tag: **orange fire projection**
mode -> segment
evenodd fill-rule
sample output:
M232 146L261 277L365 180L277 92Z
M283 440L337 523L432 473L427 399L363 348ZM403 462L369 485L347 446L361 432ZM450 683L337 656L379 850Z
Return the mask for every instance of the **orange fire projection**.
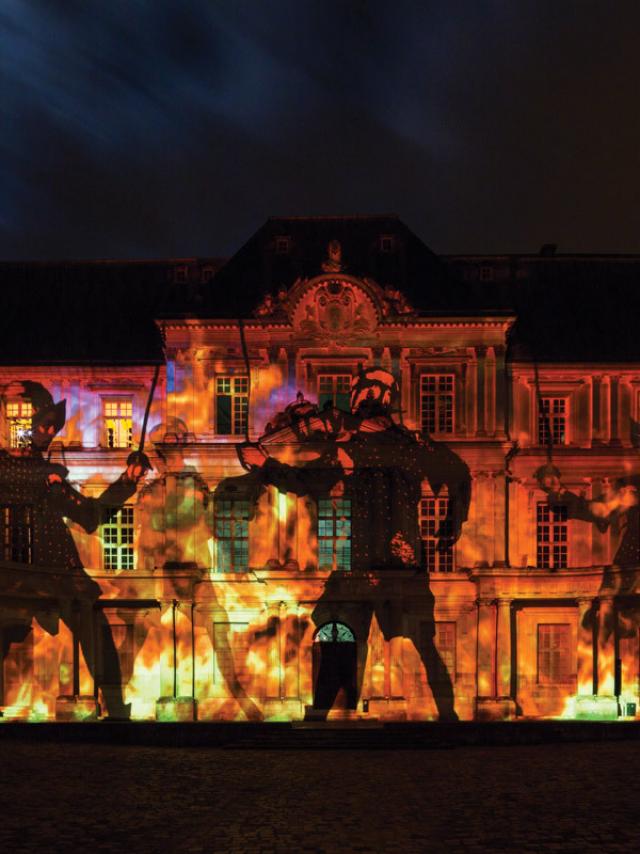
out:
M267 301L252 321L171 321L161 325L173 380L161 376L150 410L144 472L132 473L131 462L152 383L153 369L62 368L56 377L41 367L28 373L34 411L34 432L66 396L66 418L51 444L14 446L0 452L0 498L5 535L4 559L0 563L0 621L4 654L0 692L2 720L89 720L107 716L133 719L258 721L337 717L411 720L634 716L638 708L639 632L637 549L638 492L630 450L612 469L589 471L587 455L564 453L562 476L536 441L537 395L530 366L514 366L512 424L505 430L504 349L511 318L418 319L407 304L375 284L331 269L321 278L296 283L273 317ZM559 397L564 382L579 412L590 412L585 396L592 381L542 373L540 397ZM27 373L6 368L3 399L12 401ZM16 486L8 472L31 471L29 485ZM35 541L39 537L63 541L58 554ZM34 515L18 515L18 494ZM39 513L49 514L42 532L37 529ZM430 377L446 377L435 393Z

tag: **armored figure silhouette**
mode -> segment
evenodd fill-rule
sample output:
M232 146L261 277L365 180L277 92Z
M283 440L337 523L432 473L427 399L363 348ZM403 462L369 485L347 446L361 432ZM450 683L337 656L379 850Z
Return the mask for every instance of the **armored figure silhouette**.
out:
M33 602L32 616L52 635L58 632L58 617L70 628L77 638L92 676L96 679L97 671L93 646L93 628L90 622L79 618L79 606L98 600L101 588L84 570L71 533L64 520L69 519L91 534L102 523L104 511L122 506L135 492L137 482L151 465L144 454L135 452L128 457L126 471L97 498L85 497L68 483L66 467L50 462L45 455L54 437L64 427L66 402L55 403L47 389L38 382L25 381L11 385L10 394L32 403L32 426L20 438L20 447L0 451L0 504L4 517L3 568L9 580L5 595L14 596L24 603ZM105 614L97 608L94 612L94 621L102 640L102 693L110 718L128 718L130 709L123 701L118 656ZM37 604L44 599L55 601L55 608L47 613Z
M274 485L278 490L318 500L336 495L352 501L351 528L351 573L369 581L360 605L360 633L365 639L374 613L386 640L403 634L400 617L387 608L389 569L423 569L418 514L423 480L427 478L435 495L446 485L449 499L448 512L437 534L439 550L445 550L458 540L470 503L470 473L465 463L444 444L421 438L393 420L392 412L399 391L393 375L382 369L361 369L352 381L349 413L328 404L321 409L300 397L272 422L262 440L272 439L285 430L294 441L313 450L314 458L300 465L290 465L268 456L261 443L238 446L239 457L248 474L220 482L215 497L243 496L254 503L266 485ZM429 630L411 638L423 660L441 718L455 718L452 683L434 644L433 596L427 582L422 598L421 623ZM327 580L323 597L317 602L313 615L315 625L338 618L335 603L339 598L344 573L336 571ZM315 705L331 706L340 687L337 682ZM360 686L352 686L347 690L352 707L360 691ZM317 680L323 684L323 662Z

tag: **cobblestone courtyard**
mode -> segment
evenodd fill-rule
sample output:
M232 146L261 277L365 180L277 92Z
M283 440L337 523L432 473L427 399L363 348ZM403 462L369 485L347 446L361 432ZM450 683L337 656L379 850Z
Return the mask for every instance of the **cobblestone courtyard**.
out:
M640 745L631 742L421 750L247 750L34 744L0 742L2 819L0 829L0 851L141 852L309 852L534 851L638 851L640 836L638 816L638 772Z

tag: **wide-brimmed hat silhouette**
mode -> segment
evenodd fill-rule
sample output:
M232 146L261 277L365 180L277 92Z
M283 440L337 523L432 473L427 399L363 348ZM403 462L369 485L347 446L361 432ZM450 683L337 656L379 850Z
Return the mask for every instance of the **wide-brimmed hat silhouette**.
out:
M51 393L41 383L28 380L22 380L10 384L5 390L6 398L19 397L30 402L32 407L32 434L36 434L39 427L43 426L47 428L46 432L49 442L63 427L66 420L66 399L55 404Z

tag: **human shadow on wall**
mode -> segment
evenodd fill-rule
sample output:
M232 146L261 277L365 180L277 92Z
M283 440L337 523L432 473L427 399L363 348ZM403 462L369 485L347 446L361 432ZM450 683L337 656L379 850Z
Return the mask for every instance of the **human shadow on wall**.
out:
M447 551L457 540L467 516L470 499L470 474L466 463L446 445L417 435L394 420L394 407L400 395L393 375L381 369L361 369L352 381L349 412L327 403L322 409L298 396L296 402L277 415L257 444L246 443L237 448L241 463L249 471L244 475L223 480L216 489L215 499L247 499L254 508L265 486L274 485L280 492L309 497L326 512L319 517L320 565L333 569L312 615L316 627L336 620L352 626L359 640L356 693L329 674L332 651L318 669L319 690L315 704L332 702L343 687L352 706L360 696L371 622L374 614L386 641L396 637L409 637L422 659L440 719L455 719L452 682L435 644L434 599L422 561L418 511L423 481L427 479L436 497L446 485L449 500L447 514L436 533L439 551ZM425 583L420 595L425 607L417 620L404 620L397 606L389 611L386 603L398 598L392 570L410 570L421 573ZM267 455L265 448L272 442L297 446L313 458L294 467Z
M3 526L1 595L19 603L22 621L30 625L34 617L49 634L57 634L59 619L70 629L82 652L95 684L96 694L101 689L108 717L128 719L131 707L123 702L119 656L104 611L94 608L102 590L83 567L66 519L76 522L88 533L94 532L113 508L119 508L136 492L136 484L151 465L145 455L134 451L129 457L126 470L97 499L84 496L69 483L67 468L51 462L47 453L53 438L65 425L66 401L55 403L49 391L38 382L26 381L11 383L5 390L6 399L31 405L32 415L10 423L12 448L0 450L0 504ZM94 644L94 630L102 640L102 667L97 666ZM93 619L82 619L87 609L93 609ZM54 608L44 608L43 601L54 601ZM3 660L9 650L4 647Z
M605 644L613 638L616 648L621 638L636 637L640 621L636 602L638 574L640 563L640 475L623 476L612 480L611 485L600 494L590 499L569 490L563 485L560 471L552 462L538 468L534 474L551 508L565 508L566 518L591 523L602 533L611 530L618 536L618 544L612 564L603 566L598 594L583 616L581 628L588 633L600 644ZM632 421L631 440L637 448L640 436L638 422ZM616 695L620 693L620 671L617 665L613 675ZM616 608L602 609L600 602L603 598L616 600Z
M184 425L172 422L168 425L160 425L152 435L158 460L158 473L140 492L140 508L146 523L140 535L140 558L147 563L163 565L167 581L171 582L172 570L210 566L210 556L207 543L215 533L210 493L207 483L196 467L186 461L184 451L189 438ZM199 602L206 605L206 630L216 657L216 665L232 698L236 701L249 721L261 721L263 715L244 687L235 664L235 652L231 639L232 620L225 603L223 590L217 580L206 580L206 593ZM173 595L181 597L181 591L174 589ZM208 618L215 613L216 621Z

